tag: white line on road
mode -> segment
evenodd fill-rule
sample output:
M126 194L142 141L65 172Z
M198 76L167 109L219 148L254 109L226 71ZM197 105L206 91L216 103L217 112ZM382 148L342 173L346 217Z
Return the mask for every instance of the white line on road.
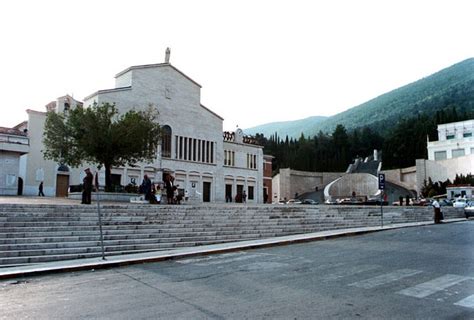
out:
M466 307L474 309L474 295L472 295L468 297L453 304L460 306Z
M400 280L400 279L412 276L420 273L423 271L408 269L402 269L389 273L385 274L368 279L349 284L349 286L353 286L361 288L368 289L372 288L389 283Z
M421 284L400 291L397 293L404 295L419 298L423 298L442 290L461 282L471 279L470 277L466 277L457 275L448 274L443 276Z

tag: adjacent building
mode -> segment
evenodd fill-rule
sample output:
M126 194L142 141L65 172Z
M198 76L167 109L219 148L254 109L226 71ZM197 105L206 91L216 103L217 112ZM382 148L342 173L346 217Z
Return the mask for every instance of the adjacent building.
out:
M461 174L465 175L474 173L474 119L469 120L438 125L438 141L428 142L428 159L416 159L416 183L417 191L420 192L424 184L430 177L432 181L446 181L447 179L454 180L457 174Z
M30 148L29 141L27 134L23 129L23 123L13 128L8 128L0 127L0 195L16 195L21 192L24 180L19 177L20 167L20 157L25 154L28 153Z
M461 157L467 155L474 154L474 120L463 121L438 125L437 129L438 133L438 141L428 142L428 160L432 160L437 161Z

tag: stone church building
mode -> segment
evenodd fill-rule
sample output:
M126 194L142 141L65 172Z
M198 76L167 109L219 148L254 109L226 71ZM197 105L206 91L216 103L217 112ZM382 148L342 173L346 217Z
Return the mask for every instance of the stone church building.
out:
M115 77L115 88L100 90L86 97L82 103L69 96L61 97L46 106L47 111L66 112L68 108L74 108L78 106L90 107L95 103L114 103L120 114L132 109L143 110L151 106L159 111L158 121L163 130L162 140L155 160L151 163L141 163L134 167L121 167L112 169L112 182L117 185L140 184L144 174L148 175L154 183L161 184L167 174L172 175L181 192L186 192L190 198L198 202L224 202L231 199L233 203L237 195L245 192L249 203L263 203L265 191L263 173L264 163L263 150L252 138L244 136L240 128L234 132L223 132L223 118L200 103L201 85L169 63L169 50L163 63L133 66L118 73ZM44 191L47 196L66 196L68 186L80 184L84 176L83 168L71 168L43 159L41 151L44 147L42 143L42 138L46 112L28 110L28 122L27 127L31 148L29 154L22 156L20 163L20 174L24 181L24 194L36 195L39 183L44 180ZM105 180L103 168L99 173L99 181L103 184ZM97 170L93 163L87 166Z

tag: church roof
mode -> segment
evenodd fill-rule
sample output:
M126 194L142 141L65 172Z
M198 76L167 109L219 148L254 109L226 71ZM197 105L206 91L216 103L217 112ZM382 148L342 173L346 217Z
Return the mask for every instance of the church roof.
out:
M216 113L204 106L205 105L200 104L200 106L209 112L217 117L222 120L224 120L224 118L223 118Z
M141 69L151 68L166 67L170 67L179 73L199 87L202 88L202 86L184 73L169 63L159 63L157 64L150 64L144 65L132 66L116 74L115 78L119 77L124 74L132 70Z
M14 128L12 128L0 127L0 134L14 135L19 136L27 136L27 133Z

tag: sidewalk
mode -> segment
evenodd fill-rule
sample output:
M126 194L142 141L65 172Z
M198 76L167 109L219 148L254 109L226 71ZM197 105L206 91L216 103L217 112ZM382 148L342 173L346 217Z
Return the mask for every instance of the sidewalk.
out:
M416 227L434 224L430 221L423 222L396 224L380 227L369 227L342 229L312 233L255 240L202 246L136 254L113 256L108 256L105 261L100 258L80 259L36 264L29 266L25 266L4 268L0 268L0 280L11 278L27 276L33 276L48 273L86 270L115 267L119 266L184 258L195 256L228 252L265 247L313 241L323 240L345 236L351 236L373 232L410 227ZM443 221L446 223L465 221L465 219L452 219Z

